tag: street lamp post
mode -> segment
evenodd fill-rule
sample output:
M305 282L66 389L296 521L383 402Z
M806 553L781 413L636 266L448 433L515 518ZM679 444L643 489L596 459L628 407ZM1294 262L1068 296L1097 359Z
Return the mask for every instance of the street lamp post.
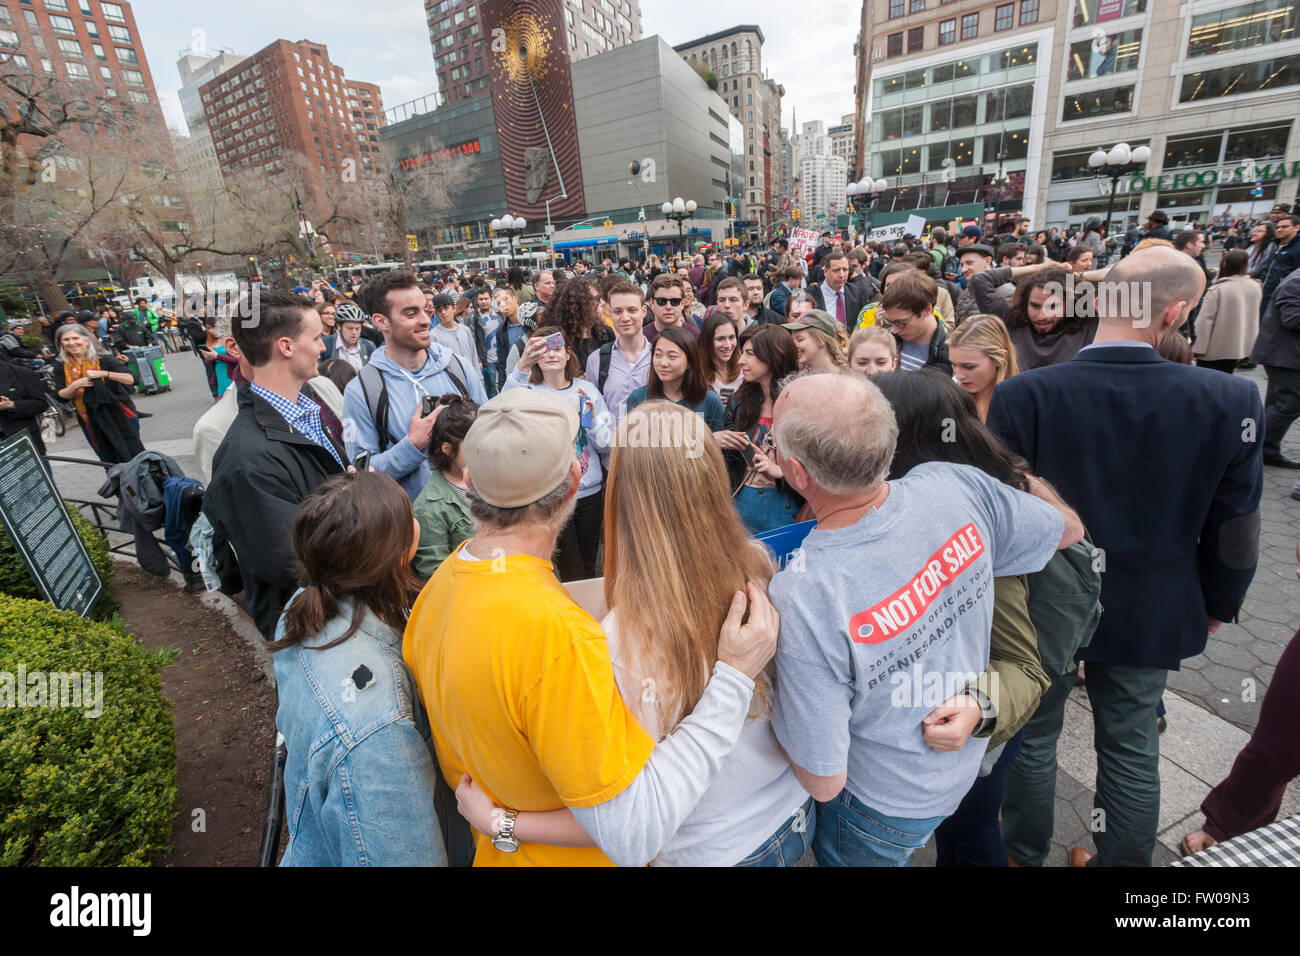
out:
M698 207L694 200L684 201L680 196L669 202L664 202L661 207L661 211L666 219L674 221L678 224L679 232L679 244L683 255L686 250L684 239L684 232L683 221L689 218L693 218Z
M851 201L858 197L863 197L866 202L866 207L863 212L864 218L863 232L864 236L870 232L875 209L878 198L888 187L888 183L883 179L874 180L869 177L858 182L849 184L846 189L846 193ZM857 210L858 204L854 202L854 209Z
M513 266L515 257L514 248L514 239L524 232L527 224L523 218L508 215L492 220L490 226L493 232L503 234L508 238L510 253L510 265Z
M1144 145L1132 148L1126 143L1121 142L1108 150L1098 149L1089 156L1088 163L1089 167L1104 176L1110 176L1111 186L1105 222L1106 237L1109 242L1111 236L1111 220L1118 181L1123 176L1144 168L1151 155L1150 147Z

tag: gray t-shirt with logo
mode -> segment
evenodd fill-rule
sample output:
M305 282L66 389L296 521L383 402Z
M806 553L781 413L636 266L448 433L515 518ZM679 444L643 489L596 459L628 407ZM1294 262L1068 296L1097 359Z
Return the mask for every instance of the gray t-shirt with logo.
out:
M797 556L771 581L770 597L781 617L773 721L775 734L794 762L815 775L832 776L847 769L847 790L864 803L886 815L914 819L951 815L974 781L988 740L971 737L960 751L934 752L922 740L922 721L935 707L976 679L987 667L993 604L993 577L1040 571L1056 551L1065 527L1060 513L1036 497L1014 490L973 467L935 462L917 466L902 479L891 482L885 503L846 529L811 531Z

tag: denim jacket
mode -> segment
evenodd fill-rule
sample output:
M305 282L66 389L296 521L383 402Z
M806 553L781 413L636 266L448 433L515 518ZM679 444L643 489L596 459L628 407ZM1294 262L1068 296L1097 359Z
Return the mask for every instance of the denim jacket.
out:
M447 857L435 807L436 765L428 722L401 654L402 638L367 609L362 625L352 637L332 649L312 650L339 638L351 624L352 600L343 598L338 615L317 634L273 654L279 697L276 725L286 742L287 756L284 778L289 839L281 866L447 866ZM285 624L283 615L276 629L276 641L283 639Z

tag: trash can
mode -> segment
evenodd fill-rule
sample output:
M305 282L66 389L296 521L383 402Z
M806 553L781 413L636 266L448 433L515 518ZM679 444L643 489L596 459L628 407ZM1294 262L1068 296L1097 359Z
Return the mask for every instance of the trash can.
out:
M127 359L129 368L135 380L137 392L151 394L170 389L170 379L165 367L160 346L128 347L123 353Z

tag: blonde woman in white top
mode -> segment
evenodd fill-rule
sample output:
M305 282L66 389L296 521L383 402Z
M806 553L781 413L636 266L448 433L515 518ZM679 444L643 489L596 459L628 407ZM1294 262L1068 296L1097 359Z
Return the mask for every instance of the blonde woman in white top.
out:
M700 416L671 402L655 401L636 405L620 422L611 463L606 516L605 599L610 611L602 621L618 686L627 707L656 740L669 735L699 700L717 659L718 632L735 597L749 586L764 587L773 570L767 555L748 536L729 501L727 473L721 453ZM749 716L735 748L721 762L712 784L676 832L658 850L652 864L686 866L790 866L810 846L815 825L814 803L798 781L770 726L770 683L758 677ZM528 832L530 841L573 846L593 843L569 810L518 813L514 833ZM456 792L462 813L480 832L488 832L496 808L479 788L464 781ZM672 442L636 441L652 427L682 440Z

